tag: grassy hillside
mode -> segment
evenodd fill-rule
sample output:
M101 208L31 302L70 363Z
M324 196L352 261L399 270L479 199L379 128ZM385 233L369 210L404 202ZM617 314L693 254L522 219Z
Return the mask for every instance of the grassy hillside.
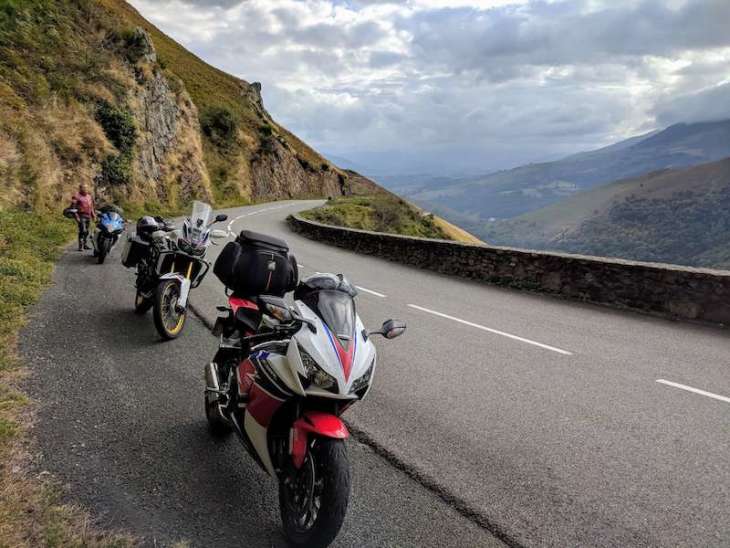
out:
M709 267L730 268L730 171L730 158L723 160L679 170L664 170L602 186L541 210L509 220L486 225L484 232L494 243L529 248L560 250L577 253Z
M660 169L685 167L718 160L730 154L730 120L714 122L675 125L660 131L633 138L598 150L573 155L558 161L528 165L488 175L477 179L427 184L418 189L410 189L406 197L434 211L448 213L448 218L460 223L475 219L485 221L492 217L499 219L511 218L556 203L581 191L624 178L637 176Z
M359 229L421 237L444 239L478 244L482 242L464 230L432 214L423 211L354 171L348 170L347 196L329 199L323 206L301 213L303 217L322 223Z
M242 199L252 199L259 195L250 165L261 153L271 149L274 140L292 152L304 168L315 172L334 171L342 173L327 160L287 130L275 122L264 108L260 93L260 86L235 77L211 66L187 50L145 19L131 6L123 0L100 0L103 5L126 25L142 27L150 33L159 57L160 64L169 73L180 79L196 105L200 114L204 138L205 161L209 171L218 203L240 203Z
M445 231L437 225L433 216L423 214L403 201L385 194L377 195L341 197L330 200L323 206L303 212L302 216L308 219L327 224L352 228L430 238L450 239Z
M145 20L123 0L0 0L0 172L4 185L0 208L19 206L34 209L57 209L81 181L92 187L98 199L176 208L199 196L220 206L245 203L256 200L341 194L348 176L274 121L263 106L260 86L235 78L203 62Z

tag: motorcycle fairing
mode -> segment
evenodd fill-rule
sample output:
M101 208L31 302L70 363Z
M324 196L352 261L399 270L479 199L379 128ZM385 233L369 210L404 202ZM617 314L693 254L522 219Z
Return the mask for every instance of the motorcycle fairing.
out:
M251 310L258 311L259 309L258 305L252 301L247 299L234 296L230 296L228 300L232 310L235 315L239 308L249 309Z
M357 336L355 332L353 332L352 339L353 343L348 346L346 351L340 341L331 331L326 324L323 323L327 335L336 353L343 371L346 382L349 381L353 360L357 346Z
M305 326L293 338L307 353L311 355L322 369L337 380L338 386L337 394L330 393L328 397L341 398L349 397L352 383L366 373L376 354L375 348L371 341L365 339L363 335L365 329L358 315L355 319L355 327L351 343L346 351L339 345L343 351L344 357L338 350L338 341L318 315L301 301L295 301L294 306L300 315L316 325L316 333ZM303 377L307 376L297 351L297 365L296 369ZM306 390L308 394L319 394L320 390L313 386Z

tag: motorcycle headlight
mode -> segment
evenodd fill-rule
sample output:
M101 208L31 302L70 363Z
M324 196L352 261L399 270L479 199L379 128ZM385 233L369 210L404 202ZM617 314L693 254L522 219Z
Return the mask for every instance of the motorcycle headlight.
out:
M370 382L374 368L375 362L375 358L373 358L372 362L364 374L353 382L350 392L352 393L360 391L362 389L367 387Z
M335 378L334 378L319 367L314 359L299 345L299 350L308 381L325 390L331 390L336 387L337 382Z
M183 252L193 256L201 255L205 251L204 247L199 246L195 244L184 238L179 238L177 242L178 248Z

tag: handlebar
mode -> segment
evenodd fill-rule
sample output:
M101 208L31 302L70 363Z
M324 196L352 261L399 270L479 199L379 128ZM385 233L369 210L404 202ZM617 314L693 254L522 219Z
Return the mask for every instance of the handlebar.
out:
M287 335L292 336L300 329L305 322L295 320L289 324L281 326L275 326L272 331L264 333L255 334L250 336L242 337L242 340L251 343L257 341L263 341L283 335Z

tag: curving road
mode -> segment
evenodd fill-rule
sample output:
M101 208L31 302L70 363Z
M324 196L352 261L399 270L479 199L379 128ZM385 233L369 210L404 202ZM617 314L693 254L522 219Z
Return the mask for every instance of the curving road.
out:
M379 368L371 396L348 413L355 436L349 445L354 475L352 506L337 546L730 546L730 340L723 330L660 320L462 281L330 247L290 233L284 221L287 215L318 203L296 201L229 209L231 233L247 228L287 238L306 274L318 271L344 272L361 290L357 305L365 323L376 326L389 316L407 320L410 331L398 341L379 341ZM132 314L133 275L118 264L118 249L103 267L72 251L63 256L55 273L55 285L45 294L22 338L22 351L34 370L28 387L40 404L38 432L39 466L66 482L71 497L93 508L107 526L127 528L159 546L183 539L195 546L282 546L274 483L256 468L233 439L216 444L207 437L202 410L202 368L217 344L200 320L191 319L182 338L169 343L159 342L150 317L141 319ZM190 299L201 319L209 323L224 298L221 284L211 275Z

